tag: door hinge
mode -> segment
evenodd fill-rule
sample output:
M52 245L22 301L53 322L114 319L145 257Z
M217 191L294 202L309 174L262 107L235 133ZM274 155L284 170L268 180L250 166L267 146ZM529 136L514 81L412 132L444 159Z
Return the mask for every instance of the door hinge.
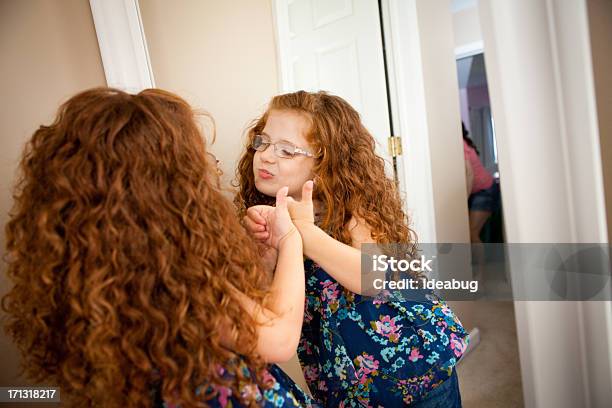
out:
M388 138L388 147L389 155L392 157L397 157L401 155L402 155L402 151L401 138L400 136L392 136Z

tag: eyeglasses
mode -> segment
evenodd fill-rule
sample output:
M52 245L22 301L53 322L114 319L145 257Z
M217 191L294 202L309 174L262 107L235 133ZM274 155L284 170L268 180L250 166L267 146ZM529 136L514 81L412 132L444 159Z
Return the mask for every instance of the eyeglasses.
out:
M212 163L214 163L216 172L220 177L223 173L219 164L220 164L220 160L218 160L216 156L210 152L206 152Z
M288 142L282 142L273 143L266 137L262 135L256 135L253 140L251 146L255 150L261 152L265 151L270 145L274 146L274 152L277 157L282 158L292 158L299 154L309 157L314 157L314 154L306 150L300 148Z

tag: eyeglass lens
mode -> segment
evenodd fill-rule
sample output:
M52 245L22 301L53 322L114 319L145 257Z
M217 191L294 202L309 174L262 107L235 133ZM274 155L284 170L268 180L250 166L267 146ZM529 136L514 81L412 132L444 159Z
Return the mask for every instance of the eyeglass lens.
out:
M274 144L274 151L277 156L283 158L290 158L294 157L296 147L288 143L282 142L278 142ZM269 140L265 139L260 135L256 135L253 141L252 146L256 151L262 151L266 150L268 146L272 144Z

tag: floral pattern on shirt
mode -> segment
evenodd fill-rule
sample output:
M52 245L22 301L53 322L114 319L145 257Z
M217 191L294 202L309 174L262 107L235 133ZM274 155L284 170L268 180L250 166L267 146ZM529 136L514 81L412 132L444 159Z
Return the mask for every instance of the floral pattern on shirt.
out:
M346 290L314 262L306 259L306 303L302 333L298 353L305 378L313 395L322 405L332 407L386 407L399 406L416 401L450 377L455 365L466 349L468 336L458 319L445 302L432 292L428 292L421 301L408 300L395 297L384 300L362 296Z
M247 380L252 377L250 371L244 363L240 362L243 373L246 379L238 385L242 396L256 401L260 407L269 408L306 407L320 407L317 403L289 378L277 365L270 365L264 373L263 382L272 386L264 390L254 383ZM235 408L244 406L240 403L240 399L233 395L231 388L224 386L210 386L216 392L216 396L207 402L208 407L221 408ZM165 402L161 404L163 408L180 408L179 406ZM219 367L220 374L229 377L229 373L222 367ZM203 391L201 389L197 389L196 395Z

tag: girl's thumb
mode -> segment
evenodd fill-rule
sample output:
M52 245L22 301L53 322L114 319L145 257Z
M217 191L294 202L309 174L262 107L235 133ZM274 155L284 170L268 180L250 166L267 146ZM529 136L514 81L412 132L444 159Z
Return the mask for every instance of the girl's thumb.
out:
M304 202L311 202L312 200L312 196L314 185L313 180L309 180L304 183L302 190L302 197L301 201Z
M286 208L287 206L287 200L288 188L289 187L285 186L278 190L278 191L276 195L276 207L279 208Z

